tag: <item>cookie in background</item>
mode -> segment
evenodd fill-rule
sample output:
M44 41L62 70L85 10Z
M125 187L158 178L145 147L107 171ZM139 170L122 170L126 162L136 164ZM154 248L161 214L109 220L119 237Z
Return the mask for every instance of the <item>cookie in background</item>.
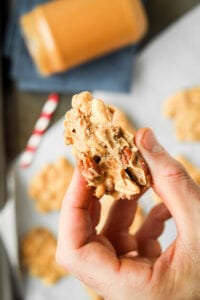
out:
M40 278L45 284L50 285L54 284L60 279L68 274L67 271L56 263L55 258L56 248L57 242L55 238L51 232L47 229L43 227L36 227L31 230L21 239L20 244L20 253L21 263L22 267L28 271L30 275Z
M45 213L56 210L60 210L61 205L62 201L67 189L72 177L73 171L74 169L71 163L64 157L60 157L52 163L49 163L42 167L39 171L32 179L29 186L29 191L28 191L30 198L34 201L36 209L41 213Z
M163 110L165 116L172 119L175 124L175 128L176 138L180 141L200 141L200 87L197 87L189 89L180 91L175 94L165 101L164 105Z

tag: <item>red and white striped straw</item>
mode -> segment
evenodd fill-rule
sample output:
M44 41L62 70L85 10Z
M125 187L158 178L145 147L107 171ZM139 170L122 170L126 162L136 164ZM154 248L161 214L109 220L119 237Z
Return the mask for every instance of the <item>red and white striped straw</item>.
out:
M23 169L24 168L28 167L31 163L34 157L34 155L42 139L43 135L45 132L50 122L51 118L52 118L57 107L59 101L59 97L58 94L54 93L50 94L42 109L41 113L36 123L33 131L31 136L28 141L25 149L24 152L21 157L20 165Z

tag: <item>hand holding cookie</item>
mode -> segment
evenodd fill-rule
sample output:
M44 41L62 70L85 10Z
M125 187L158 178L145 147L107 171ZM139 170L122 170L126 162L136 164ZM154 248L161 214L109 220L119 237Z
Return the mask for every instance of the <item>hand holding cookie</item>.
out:
M145 299L198 299L200 295L199 281L200 277L200 260L199 256L200 244L199 218L200 212L200 189L192 180L180 164L170 156L156 140L150 129L142 129L137 132L135 137L136 145L149 166L153 180L153 188L163 201L151 211L144 222L135 235L129 235L129 227L133 220L137 204L135 200L123 200L115 201L102 232L97 234L95 228L99 220L100 211L99 202L88 186L86 181L77 169L76 170L62 206L57 253L57 261L85 283L90 286L106 299L116 300ZM178 235L176 239L167 250L162 253L160 247L158 239L164 228L164 222L172 215L177 225Z

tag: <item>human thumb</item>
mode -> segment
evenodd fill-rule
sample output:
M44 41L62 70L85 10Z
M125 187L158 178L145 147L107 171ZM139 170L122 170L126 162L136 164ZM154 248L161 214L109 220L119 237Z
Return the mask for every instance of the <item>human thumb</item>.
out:
M157 140L151 129L143 128L136 133L135 140L136 144L149 167L152 177L152 186L155 191L161 198L170 211L176 222L179 232L183 231L185 235L190 226L194 227L194 222L199 223L199 209L200 193L199 188L193 181L180 163L170 156L168 152L164 149ZM198 204L198 210L194 209Z

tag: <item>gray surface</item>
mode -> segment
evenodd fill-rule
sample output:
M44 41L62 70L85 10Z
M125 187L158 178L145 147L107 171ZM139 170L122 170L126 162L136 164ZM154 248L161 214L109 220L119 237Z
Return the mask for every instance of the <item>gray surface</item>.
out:
M28 93L17 91L12 85L12 87L6 100L5 100L6 134L7 153L9 160L13 159L24 147L31 133L36 120L46 99L47 95L39 93ZM170 23L174 21L181 15L195 5L200 2L199 0L147 0L147 10L149 17L149 21L150 27L149 32L143 44L143 47L159 32L166 28ZM62 116L66 110L66 102L70 102L71 95L62 97L62 98L54 118L54 122Z
M5 250L0 236L0 299L5 300L12 300L14 299L13 294L13 285L11 280L11 276L10 267L6 251Z
M200 0L146 0L147 4L147 11L149 18L149 22L150 26L149 31L145 40L146 43L150 40L161 31L167 27L167 26L175 21L182 15L187 11L191 9L194 6L200 3Z
M22 295L17 284L17 279L16 281L15 276L13 273L7 253L5 247L0 238L0 299L3 300L22 300L21 295Z

